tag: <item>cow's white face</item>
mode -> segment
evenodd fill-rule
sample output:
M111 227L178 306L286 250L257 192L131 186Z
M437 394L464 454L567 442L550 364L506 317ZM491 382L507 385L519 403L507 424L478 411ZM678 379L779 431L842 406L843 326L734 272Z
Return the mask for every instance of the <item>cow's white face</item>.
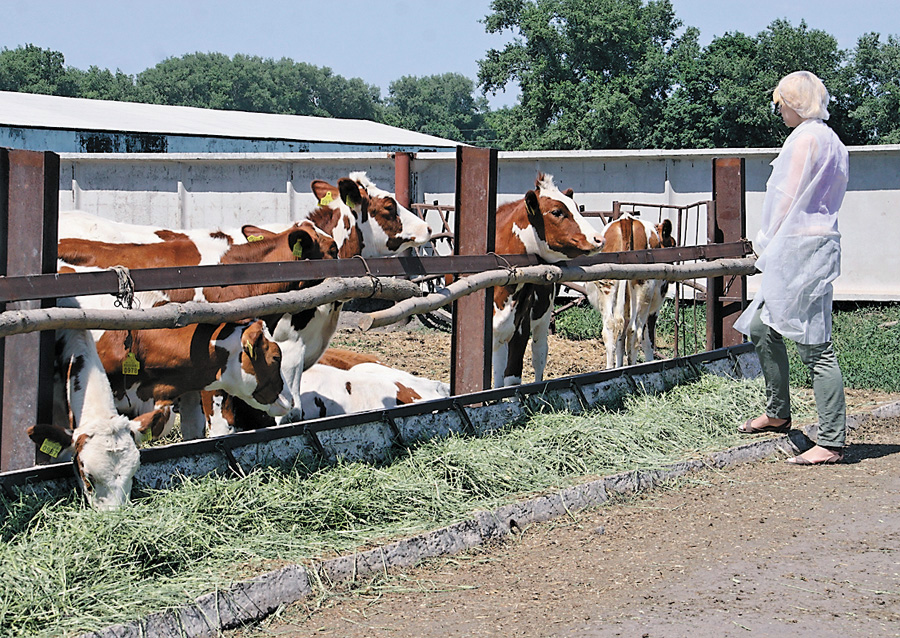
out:
M353 207L363 239L362 257L394 256L407 249L419 246L430 240L431 230L427 223L409 210L397 203L395 195L377 187L363 172L350 173L349 178L359 185L361 200L359 207Z
M134 476L140 464L139 444L143 436L137 423L124 416L117 416L96 427L88 423L74 432L74 451L73 462L76 480L91 507L100 510L116 509L129 501Z

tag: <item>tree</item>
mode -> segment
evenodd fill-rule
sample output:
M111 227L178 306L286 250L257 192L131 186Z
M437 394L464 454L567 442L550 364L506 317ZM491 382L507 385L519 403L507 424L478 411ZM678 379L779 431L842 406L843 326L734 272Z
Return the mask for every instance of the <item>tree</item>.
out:
M486 98L474 96L474 82L457 72L421 77L405 76L391 83L384 111L384 120L387 124L419 132L464 142L473 143L490 138L485 127L485 114L489 109Z
M675 89L666 101L661 122L648 139L650 146L671 148L686 147L779 147L789 132L771 110L772 91L782 76L797 70L808 70L818 74L835 98L831 108L832 118L830 123L846 142L849 135L844 129L846 121L846 83L841 67L844 56L833 37L820 30L810 30L803 20L797 28L784 20L776 20L754 38L737 32L715 38L702 51L697 45L696 31L688 29L674 55L673 74Z
M114 74L107 69L102 69L92 65L86 72L70 67L68 71L75 83L76 87L75 93L79 98L125 101L134 101L136 97L136 91L133 76L125 74L119 70Z
M138 93L141 101L164 104L247 111L379 120L380 116L380 90L356 78L349 80L335 74L328 68L322 68L284 58L278 61L239 54L232 58L220 53L194 53L178 58L170 58L137 75Z
M848 65L849 105L849 119L858 144L900 144L900 47L900 40L895 36L889 36L887 42L881 42L879 33L869 33L859 38Z
M532 148L635 148L644 146L649 133L662 115L663 105L672 84L670 75L673 37L681 23L675 17L670 0L651 0L645 4L640 0L494 0L491 5L493 12L485 18L486 31L496 33L508 29L519 35L502 50L489 50L479 65L479 83L485 91L495 91L512 82L518 83L521 90L520 102L510 112L520 123L513 132L518 136L512 143Z
M0 90L7 91L65 96L75 96L77 83L67 71L63 54L59 52L40 48L31 44L11 50L4 48L0 53Z

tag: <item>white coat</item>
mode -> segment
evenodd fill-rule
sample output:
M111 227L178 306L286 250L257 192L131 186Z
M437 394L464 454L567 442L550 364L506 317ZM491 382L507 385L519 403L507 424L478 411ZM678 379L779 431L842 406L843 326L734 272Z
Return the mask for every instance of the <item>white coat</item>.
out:
M763 207L761 228L754 241L754 248L759 256L756 266L762 273L760 287L753 301L733 326L747 335L752 317L763 303L761 321L785 337L802 344L821 344L831 340L832 282L840 275L840 238L837 215L845 193L848 179L848 152L836 135L822 120L808 119L798 125L787 139L773 163Z

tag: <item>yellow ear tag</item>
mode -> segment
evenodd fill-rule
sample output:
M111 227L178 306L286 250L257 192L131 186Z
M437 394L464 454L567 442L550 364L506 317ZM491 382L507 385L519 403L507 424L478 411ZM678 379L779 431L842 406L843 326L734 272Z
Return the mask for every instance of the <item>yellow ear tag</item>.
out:
M299 240L295 242L292 251L292 253L296 258L301 259L303 255L302 246Z
M148 426L145 431L141 433L141 439L140 443L146 443L151 441L153 437L152 428Z
M254 356L252 343L248 342L245 346L245 348L246 352L252 360Z
M41 452L42 452L53 458L57 458L62 450L62 445L59 443L50 439L45 439L39 448Z
M319 200L319 206L326 206L333 201L333 197L331 191L327 191L325 195Z
M248 235L247 238L247 242L250 243L261 241L264 239L264 235Z
M123 375L135 375L139 374L140 367L140 363L132 352L129 352L122 364L122 371Z

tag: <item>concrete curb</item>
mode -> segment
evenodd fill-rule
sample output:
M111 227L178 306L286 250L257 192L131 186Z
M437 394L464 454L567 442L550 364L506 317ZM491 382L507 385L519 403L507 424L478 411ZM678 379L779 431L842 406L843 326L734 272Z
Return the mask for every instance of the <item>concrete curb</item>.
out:
M637 470L612 475L518 503L509 504L492 511L477 512L471 519L370 550L315 563L308 568L294 564L235 584L229 589L201 596L190 605L150 615L141 620L82 635L80 638L167 638L178 636L196 638L216 636L220 631L262 619L282 606L301 600L313 594L310 577L328 585L349 582L394 568L411 567L426 558L455 554L500 538L535 523L543 522L605 503L612 494L630 494L708 468L723 468L747 462L759 461L780 451L787 455L793 455L806 448L817 424L805 427L806 436L795 430L781 437L757 441L715 453L702 459L682 461L655 470ZM900 401L878 407L869 413L848 416L848 426L854 429L870 418L891 418L900 415Z

